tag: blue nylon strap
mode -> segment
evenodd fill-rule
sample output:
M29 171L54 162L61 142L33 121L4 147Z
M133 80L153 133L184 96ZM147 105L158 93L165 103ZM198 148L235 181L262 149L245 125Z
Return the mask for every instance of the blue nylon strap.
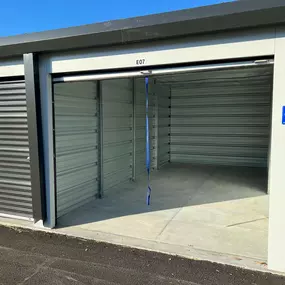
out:
M146 201L147 205L150 205L151 194L150 179L150 166L151 162L150 155L150 143L149 124L149 81L147 76L145 79L146 103L146 164L147 174L148 184Z

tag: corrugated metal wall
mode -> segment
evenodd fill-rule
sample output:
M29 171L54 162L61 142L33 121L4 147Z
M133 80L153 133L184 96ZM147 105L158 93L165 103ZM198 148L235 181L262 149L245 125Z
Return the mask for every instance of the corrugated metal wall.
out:
M227 165L256 166L267 166L267 160L271 119L271 102L273 73L272 66L261 66L259 67L202 72L189 74L168 76L160 79L160 83L171 84L171 162L199 163Z
M103 134L103 180L104 194L111 190L111 188L121 183L123 183L132 179L132 173L133 137L133 84L132 79L116 79L112 80L105 80L101 82L102 102Z
M55 129L56 161L56 184L57 218L89 201L97 195L98 191L98 118L97 114L98 110L97 89L96 82L78 82L76 83L62 83L54 85L54 97Z
M108 195L118 185L129 181L133 178L134 172L133 163L136 163L136 177L145 172L145 146L146 142L145 113L145 90L144 79L132 80L134 79L116 79L112 80L104 80L98 83L94 82L62 83L54 85L55 136L56 140L56 174L57 216L59 217L80 206L87 202L99 192L100 173L102 173L101 182L103 193ZM150 131L152 166L155 169L157 164L156 157L157 144L156 143L158 115L158 103L152 81L150 81ZM98 150L100 144L99 137L99 132L101 132L102 143L101 148L101 155ZM100 102L98 101L97 84L100 84ZM99 106L101 113L101 127L98 115ZM101 156L102 166L98 165Z
M136 78L135 81L135 161L136 177L142 174L146 174L146 105L145 82L145 78ZM156 133L157 115L156 109L157 103L157 98L155 93L154 80L150 78L149 83L149 123L151 151L151 166L156 169L157 165L156 143L156 139L157 131Z
M31 182L30 170L29 151L27 116L26 98L25 85L24 80L18 81L0 82L0 213L8 214L32 218L32 205Z
M158 168L159 168L166 164L170 162L170 144L171 110L171 87L157 84L155 86L155 91L158 104L158 114L157 118L158 122L157 134L158 142L158 153L157 157L158 161Z

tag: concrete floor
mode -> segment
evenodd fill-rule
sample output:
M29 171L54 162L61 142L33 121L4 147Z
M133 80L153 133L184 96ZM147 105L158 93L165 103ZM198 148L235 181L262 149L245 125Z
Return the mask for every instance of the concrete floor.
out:
M219 256L220 261L225 257L230 256L237 260L248 258L257 263L266 262L267 254L268 218L267 174L265 169L233 167L196 166L170 164L155 173L151 176L152 194L151 206L145 206L146 180L143 176L137 181L113 189L101 200L96 200L60 218L57 231L78 236L160 251L186 256L205 258L209 253L213 256Z

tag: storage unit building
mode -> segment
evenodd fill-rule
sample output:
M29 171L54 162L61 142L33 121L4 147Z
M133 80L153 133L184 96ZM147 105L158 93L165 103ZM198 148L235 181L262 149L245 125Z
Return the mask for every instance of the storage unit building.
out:
M148 182L145 177L146 135L146 114L149 119L150 152L152 175L161 172L170 182L174 165L182 168L186 165L205 165L210 169L242 169L244 175L250 169L258 169L256 173L265 177L266 183L261 187L264 192L269 192L269 240L268 261L271 269L284 271L285 248L282 242L285 237L283 217L284 213L283 168L285 131L284 127L285 49L285 6L282 0L260 1L252 0L223 4L128 20L113 22L107 27L101 24L9 38L0 41L0 57L7 57L0 62L0 155L0 214L5 216L28 218L52 228L60 218L95 199L117 199L118 192L127 189L133 196L136 190L132 185L141 179L143 186ZM149 78L149 113L146 113L146 91L145 78ZM177 179L177 189L187 189L187 185L180 186ZM236 184L244 182L241 176L237 176Z

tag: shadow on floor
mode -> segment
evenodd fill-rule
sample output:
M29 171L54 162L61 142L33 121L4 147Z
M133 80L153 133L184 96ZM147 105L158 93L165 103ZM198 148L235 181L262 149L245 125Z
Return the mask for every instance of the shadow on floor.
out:
M93 201L65 215L58 220L58 228L69 226L81 225L132 215L165 210L175 209L184 207L228 201L267 195L267 169L259 168L237 167L222 167L191 165L169 164L153 174L151 178L152 193L151 200L151 205L147 206L145 201L146 193L146 179L143 175L135 182L131 182L112 188L105 194L104 198Z

